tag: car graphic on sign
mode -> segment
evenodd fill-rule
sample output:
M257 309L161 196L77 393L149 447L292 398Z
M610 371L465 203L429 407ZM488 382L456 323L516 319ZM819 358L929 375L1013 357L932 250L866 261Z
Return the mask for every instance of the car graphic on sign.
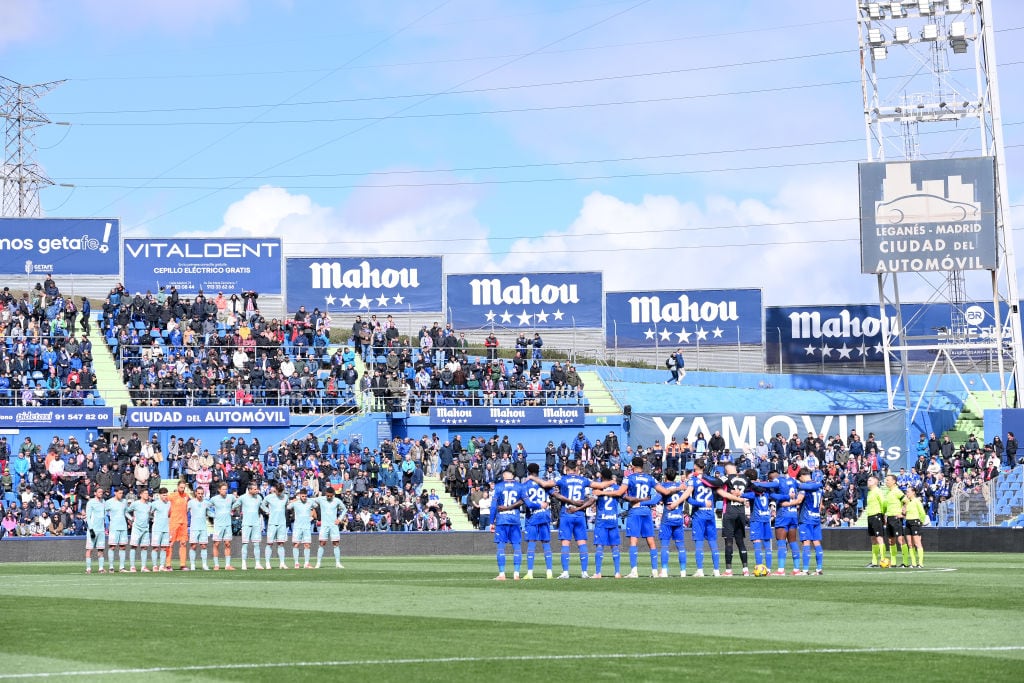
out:
M953 201L938 195L920 193L903 196L888 202L876 202L876 223L900 224L905 223L933 223L975 221L980 218L980 206L975 203Z

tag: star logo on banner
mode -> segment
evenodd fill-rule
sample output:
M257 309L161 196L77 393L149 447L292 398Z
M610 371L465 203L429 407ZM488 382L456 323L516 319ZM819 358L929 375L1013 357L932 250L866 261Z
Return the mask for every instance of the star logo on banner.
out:
M369 311L371 301L372 300L366 297L364 292L362 297L356 300L359 305L359 308L365 308Z
M821 351L823 358L829 358L833 348L826 344L821 347Z
M513 315L506 310L500 315L502 324L510 324L512 319Z
M655 333L654 329L648 328L644 333L645 339L648 340L653 340Z
M814 346L809 344L808 346L804 347L805 353L806 355L810 356L814 354L816 350Z
M856 349L859 353L862 358L867 356L868 354L868 348L865 344L861 343L863 344Z
M485 316L486 321L489 322L494 322L496 316L494 312L489 310Z
M876 354L882 354L884 350L884 346L881 344L877 344L879 345L875 345L874 349Z
M535 314L535 317L538 323L547 323L548 317L551 315L547 313L542 309L539 313Z
M675 333L677 337L678 343L689 343L689 339L692 333L686 331L685 328L681 328L679 332Z
M405 302L404 301L404 297L399 293L393 297L393 301L396 305L400 305Z
M380 296L376 298L377 303L379 307L387 307L388 303L388 297L382 292Z
M327 306L333 305L335 303L336 299L337 298L332 295L327 295L325 298L325 302Z
M847 359L847 360L851 359L851 353L853 350L853 348L847 346L845 342L842 346L837 349L839 356L839 360Z
M521 326L525 325L529 325L532 315L526 313L525 308L522 313L517 316L519 320L519 325Z
M664 341L669 341L671 337L672 333L667 329L663 329L659 334L660 338Z
M707 339L708 331L703 328L699 328L696 332L698 341L703 341Z
M340 302L342 307L350 307L352 300L352 298L346 294L346 295L340 298Z
M722 338L723 332L724 331L717 327L712 331L713 333L714 338Z
M564 313L557 309L556 310L553 314L555 320L561 321L564 315Z

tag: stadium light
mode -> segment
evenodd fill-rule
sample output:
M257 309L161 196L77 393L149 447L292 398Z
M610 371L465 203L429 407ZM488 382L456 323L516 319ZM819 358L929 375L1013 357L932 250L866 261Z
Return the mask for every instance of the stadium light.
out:
M924 16L931 15L933 11L931 3L931 0L919 0L918 4L918 8L919 14Z
M872 45L879 45L885 42L880 29L874 28L868 30L868 42Z
M890 12L891 16L895 19L905 17L906 13L904 8L901 2L892 2L890 5Z
M873 59L878 60L883 60L887 58L887 49L883 44L883 46L872 47L872 53Z
M963 54L967 52L968 46L966 32L966 24L962 21L951 22L949 29L949 40L951 48L955 54Z
M883 12L880 3L875 2L868 4L868 14L871 19L883 19Z
M894 42L899 43L909 43L911 39L911 35L909 27L905 26L897 26L894 31Z
M922 29L921 36L922 40L929 41L937 41L939 36L938 29L938 25L933 23L925 24Z
M964 10L963 0L947 0L946 7L946 13L960 13Z

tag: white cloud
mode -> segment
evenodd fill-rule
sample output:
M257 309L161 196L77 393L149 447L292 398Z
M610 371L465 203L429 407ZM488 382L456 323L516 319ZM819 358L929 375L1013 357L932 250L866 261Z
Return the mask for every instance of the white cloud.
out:
M33 39L40 33L42 26L42 15L38 2L25 1L7 2L0 3L0 50L17 43L23 43Z
M179 233L179 236L225 237L282 237L286 256L305 256L325 253L363 255L385 254L406 255L444 255L447 272L490 268L487 233L474 216L475 202L470 198L454 194L428 193L422 188L409 188L408 192L389 189L384 196L377 190L366 188L357 191L340 207L319 206L308 195L294 194L279 187L263 186L230 205L226 210L222 227L215 230Z
M245 15L249 3L245 0L86 0L84 8L90 18L98 24L119 30L132 31L148 28L155 28L168 33L181 33L196 30L206 30L228 20L236 20Z

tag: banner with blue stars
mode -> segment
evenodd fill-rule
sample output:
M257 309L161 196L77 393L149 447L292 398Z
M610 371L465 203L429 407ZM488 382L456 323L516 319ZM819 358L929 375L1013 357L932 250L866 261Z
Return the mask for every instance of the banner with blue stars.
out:
M574 272L570 273L520 273L447 275L447 295L449 320L456 328L469 329L477 328L550 329L601 328L603 320L603 277L601 272Z
M766 361L772 364L783 363L787 365L883 362L883 335L888 334L892 345L899 345L901 333L895 307L887 306L885 316L880 315L879 304L767 307L765 337ZM961 304L938 302L933 304L907 303L902 305L903 335L916 340L918 344L931 343L938 345L962 346L965 340L977 341L992 340L998 335L1009 338L1006 306L1002 306L1000 317L1004 328L999 332L992 302L965 302ZM992 350L955 348L948 352L955 358L971 357L980 360L987 358ZM908 351L909 360L924 361L934 359L937 349Z
M441 257L373 257L288 258L286 264L287 308L290 314L303 304L310 312L315 307L334 313L358 313L365 312L384 313L441 312L443 308L443 273Z
M762 343L763 321L762 294L760 289L719 289L715 290L689 290L610 292L605 297L606 321L606 344L608 348L683 347L711 346Z

